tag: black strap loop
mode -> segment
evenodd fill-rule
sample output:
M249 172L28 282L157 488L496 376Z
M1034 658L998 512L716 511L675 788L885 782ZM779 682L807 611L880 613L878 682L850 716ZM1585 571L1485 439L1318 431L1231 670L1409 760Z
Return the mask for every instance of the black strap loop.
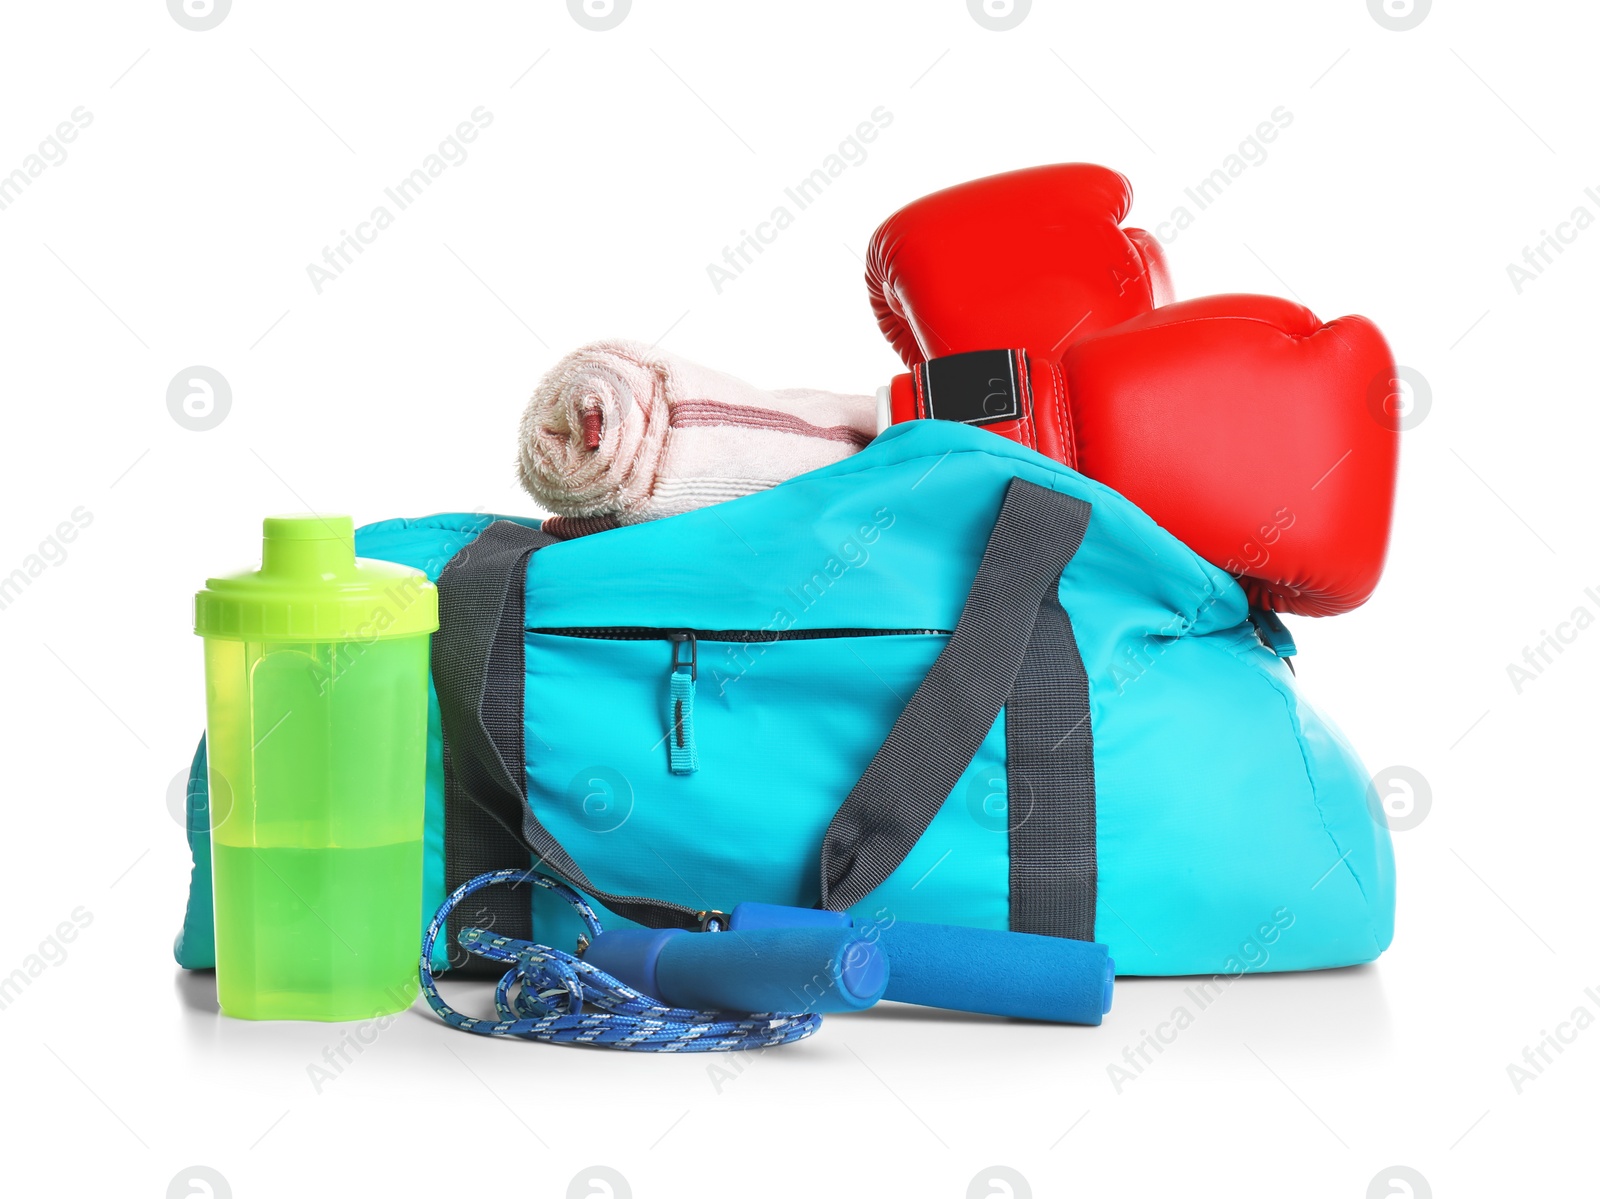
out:
M1022 666L1005 707L1010 928L1014 931L1094 941L1097 897L1097 814L1088 677L1068 618L1054 588L1047 588Z

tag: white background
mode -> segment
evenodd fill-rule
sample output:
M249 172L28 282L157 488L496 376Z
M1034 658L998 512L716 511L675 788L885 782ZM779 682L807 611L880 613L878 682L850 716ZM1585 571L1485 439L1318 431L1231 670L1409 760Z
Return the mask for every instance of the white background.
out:
M80 105L93 121L0 215L0 314L6 371L1 575L20 565L80 506L93 521L0 617L8 791L0 975L20 966L80 907L90 923L1 1014L8 1192L161 1196L198 1163L220 1171L236 1196L589 1192L587 1166L618 1169L635 1195L962 1195L987 1166L1018 1170L1034 1193L1387 1195L1396 1164L1421 1172L1415 1195L1569 1194L1591 1189L1600 1031L1586 1028L1519 1094L1506 1067L1582 1006L1596 1015L1594 675L1600 632L1586 629L1520 694L1506 667L1581 606L1600 616L1593 487L1595 274L1600 232L1585 229L1519 293L1506 268L1580 206L1600 217L1590 6L1443 2L1411 31L1385 29L1359 0L1306 4L1039 4L1010 32L984 29L960 1L757 4L640 0L614 30L589 31L555 0L439 5L240 0L210 32L185 30L158 1L8 5L0 48L0 175L18 167ZM1341 723L1372 769L1408 765L1427 780L1427 815L1395 838L1401 896L1395 945L1375 966L1316 975L1247 977L1119 1095L1105 1068L1180 1001L1181 980L1126 980L1102 1029L1049 1028L891 1009L830 1019L814 1041L753 1058L647 1058L460 1037L420 1008L390 1025L319 1093L307 1076L340 1027L235 1023L215 1015L210 976L180 977L169 956L187 882L187 850L166 798L203 725L200 645L188 630L189 596L206 576L252 559L263 513L316 507L370 519L445 510L533 511L514 483L514 429L525 395L558 354L598 335L634 336L769 387L808 385L868 393L898 367L867 309L859 257L874 226L899 205L947 183L1043 161L1100 161L1134 181L1134 222L1155 227L1279 105L1294 117L1270 150L1167 247L1180 298L1230 290L1292 294L1325 316L1366 313L1431 389L1431 409L1404 438L1395 538L1384 584L1356 614L1295 623L1304 688ZM720 295L705 270L880 105L894 118L868 152ZM305 270L480 105L494 120L453 167L319 295ZM169 380L199 363L229 380L232 410L209 432L181 428L165 405Z

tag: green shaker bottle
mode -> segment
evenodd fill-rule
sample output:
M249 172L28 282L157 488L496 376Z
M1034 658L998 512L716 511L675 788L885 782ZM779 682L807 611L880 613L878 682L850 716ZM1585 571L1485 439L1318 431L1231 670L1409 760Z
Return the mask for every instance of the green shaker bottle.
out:
M249 1019L354 1020L401 1011L416 997L420 932L430 636L438 626L437 593L421 571L355 556L352 519L344 515L296 515L265 519L261 570L209 579L194 601L194 627L204 639L218 998L223 1013Z

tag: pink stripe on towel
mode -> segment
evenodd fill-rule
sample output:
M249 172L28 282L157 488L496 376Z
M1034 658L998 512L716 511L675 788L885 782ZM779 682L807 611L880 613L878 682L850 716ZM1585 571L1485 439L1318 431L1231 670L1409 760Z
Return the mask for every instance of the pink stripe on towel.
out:
M685 400L674 408L672 420L674 427L702 427L737 426L768 429L774 431L847 443L860 450L871 440L871 434L847 425L818 426L790 413L769 409L722 403L714 399Z

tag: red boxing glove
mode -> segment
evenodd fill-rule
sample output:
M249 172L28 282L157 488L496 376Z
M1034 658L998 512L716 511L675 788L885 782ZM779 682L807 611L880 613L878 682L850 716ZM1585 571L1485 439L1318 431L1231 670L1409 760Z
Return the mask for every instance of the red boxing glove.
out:
M1019 170L954 186L908 204L879 226L869 248L867 278L872 306L880 327L907 365L966 350L1024 346L1042 356L1058 356L1065 344L1144 313L1171 299L1171 288L1159 243L1142 229L1119 227L1131 204L1131 186L1121 174L1093 164L1061 164Z
M1355 608L1370 596L1382 572L1390 526L1398 450L1397 423L1375 413L1367 401L1375 382L1388 388L1396 370L1384 337L1367 318L1349 315L1323 325L1309 309L1269 296L1227 295L1179 302L1072 345L1061 360L1079 469L1126 495L1198 554L1239 577L1254 607L1306 615L1332 615Z
M1221 296L1172 304L1087 333L1097 311L1110 310L1114 289L1085 315L1086 289L1059 322L1022 308L1008 337L988 309L974 313L969 337L961 300L971 283L957 275L954 298L933 269L939 246L964 242L964 230L913 223L929 245L908 242L902 217L929 202L920 200L885 223L874 240L873 266L918 260L915 284L892 268L887 278L868 277L875 297L892 295L911 328L938 327L949 356L928 361L910 356L913 373L893 380L888 416L895 422L932 416L978 424L1028 445L1117 489L1206 559L1237 576L1256 607L1308 615L1336 614L1361 604L1376 586L1386 551L1398 448L1398 425L1368 397L1392 389L1393 359L1379 331L1362 317L1346 317L1325 326L1299 304L1268 296ZM1055 167L978 181L968 189L1029 174L1048 190L1080 168ZM1019 293L1040 294L1026 259L1013 257ZM962 216L986 225L978 240L993 243L987 228L1005 217L967 207ZM1068 275L1049 256L1042 274L1058 282ZM887 258L876 251L887 230L896 252ZM1072 321L1080 327L1065 336L1055 330ZM1108 218L1101 231L1120 233Z

